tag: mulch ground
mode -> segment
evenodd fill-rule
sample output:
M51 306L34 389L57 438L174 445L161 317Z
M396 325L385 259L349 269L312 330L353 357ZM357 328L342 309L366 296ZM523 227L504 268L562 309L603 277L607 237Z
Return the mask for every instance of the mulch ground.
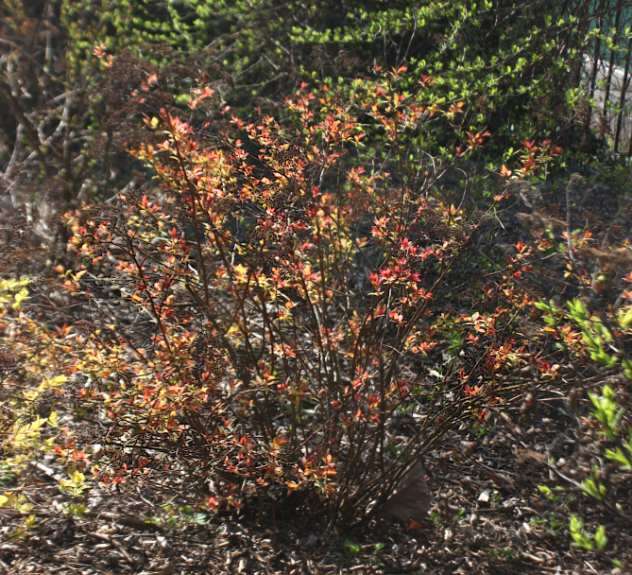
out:
M537 485L572 485L585 446L577 445L574 430L580 422L558 389L539 389L530 414L497 413L492 424L477 437L454 435L445 439L445 449L432 452L426 462L431 474L433 502L426 524L414 529L377 519L345 533L327 532L316 521L308 522L289 517L282 521L263 518L214 517L197 513L183 514L159 503L149 490L134 492L128 490L106 491L96 488L90 493L87 513L81 517L64 516L60 509L59 492L46 464L34 470L29 497L43 518L23 537L14 537L22 517L0 509L0 571L1 575L44 574L84 575L109 574L166 575L171 574L324 574L351 573L381 574L428 573L480 574L553 573L632 573L632 532L618 525L615 517L608 526L609 548L601 553L580 551L569 543L567 507L540 494ZM622 562L613 570L613 558Z

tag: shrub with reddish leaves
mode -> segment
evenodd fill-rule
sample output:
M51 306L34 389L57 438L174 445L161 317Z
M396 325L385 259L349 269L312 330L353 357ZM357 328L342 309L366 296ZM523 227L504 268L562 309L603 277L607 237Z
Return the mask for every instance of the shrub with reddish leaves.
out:
M101 329L88 338L79 371L90 378L82 394L106 409L110 424L109 442L126 446L117 466L103 467L102 479L121 479L126 471L145 474L162 452L188 462L196 477L214 479L213 506L238 506L262 489L270 493L310 492L328 511L331 521L348 520L378 507L423 453L454 423L470 415L472 406L484 396L463 371L447 370L444 378L428 378L429 356L445 343L434 325L445 318L435 300L465 250L473 228L463 211L432 196L432 189L444 168L425 159L423 183L410 188L410 173L388 173L385 162L372 163L361 150L366 133L382 131L382 158L398 145L398 135L430 121L413 105L379 110L380 91L346 107L326 93L317 97L303 88L287 105L284 122L265 116L256 124L225 115L212 139L167 111L146 123L162 137L132 152L155 173L155 179L139 191L122 193L110 210L86 210L68 216L73 235L69 244L81 254L89 271L80 284L99 311ZM413 423L407 434L399 433L392 422L404 415Z

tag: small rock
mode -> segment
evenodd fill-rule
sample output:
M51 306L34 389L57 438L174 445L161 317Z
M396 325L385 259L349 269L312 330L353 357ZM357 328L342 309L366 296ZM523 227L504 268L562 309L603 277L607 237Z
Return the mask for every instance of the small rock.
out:
M478 497L478 502L485 503L489 503L491 494L489 489L486 489L482 491Z

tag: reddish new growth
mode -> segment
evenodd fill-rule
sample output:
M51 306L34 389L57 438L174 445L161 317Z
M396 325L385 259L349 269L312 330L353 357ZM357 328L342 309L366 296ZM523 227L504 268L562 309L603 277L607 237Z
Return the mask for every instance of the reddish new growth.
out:
M436 175L428 168L422 188L412 189L401 179L358 158L366 130L383 130L384 146L394 146L400 132L431 118L410 99L396 98L381 79L375 92L358 96L353 108L341 105L326 91L317 96L305 86L287 105L288 119L282 123L270 116L250 124L235 116L219 123L210 145L204 133L166 111L147 124L162 133L162 140L136 149L133 154L153 171L156 181L138 192L121 194L111 213L75 214L69 219L75 235L69 243L104 282L91 287L95 300L105 290L117 290L127 311L104 318L102 329L86 339L82 372L94 374L93 398L104 403L112 425L111 437L134 442L144 459L142 473L149 472L148 457L159 458L153 448L160 447L198 461L195 473L214 476L221 488L208 500L208 507L239 506L246 495L275 484L289 491L313 489L327 501L333 519L343 517L386 494L440 430L469 413L465 402L479 399L478 387L466 384L451 403L435 406L433 386L420 362L438 346L431 324L433 298L469 239L463 211L429 197ZM389 431L389 421L404 408L421 423L406 438ZM500 345L484 361L492 372L511 350ZM471 135L470 147L482 145L489 133ZM213 94L199 89L191 107ZM356 120L361 114L372 119L370 127ZM111 474L120 478L122 466Z

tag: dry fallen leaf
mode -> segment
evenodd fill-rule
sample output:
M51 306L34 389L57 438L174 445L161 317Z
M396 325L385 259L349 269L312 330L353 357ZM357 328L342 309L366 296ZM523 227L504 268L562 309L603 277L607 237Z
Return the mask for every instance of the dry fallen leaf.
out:
M399 487L396 491L387 501L382 510L382 514L396 519L408 524L411 522L422 523L425 519L431 503L431 494L428 481L429 477L421 460L413 466L410 470L403 478Z

